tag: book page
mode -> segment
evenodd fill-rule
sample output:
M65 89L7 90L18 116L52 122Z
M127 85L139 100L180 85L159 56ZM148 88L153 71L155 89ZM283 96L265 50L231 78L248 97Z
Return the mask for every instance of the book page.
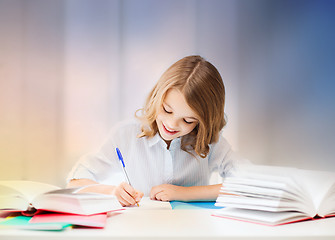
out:
M317 208L316 201L313 200L314 195L312 193L316 190L314 186L316 182L315 179L313 184L305 185L316 176L302 175L302 170L295 168L258 165L251 165L240 168L237 172L233 174L232 179L234 181L240 182L240 185L249 186L246 188L240 188L245 192L254 194L247 196L252 200L253 198L268 199L266 192L270 195L273 194L267 189L276 189L284 192L282 196L286 199L279 198L281 202L289 198L292 202L292 206L297 206L293 209L299 209L312 217L317 214ZM259 191L258 193L256 187L263 188L265 194L264 198ZM321 191L321 187L318 191L319 201L325 193ZM237 195L241 195L247 197L244 193L237 192ZM227 181L230 185L230 180L228 177ZM309 189L309 185L314 185ZM222 186L225 187L225 181ZM228 185L226 190L230 190L228 186ZM252 191L254 188L255 192Z
M32 203L35 208L40 209L57 212L61 212L86 215L107 212L122 209L122 206L114 195L94 193L87 192L83 193L76 193L78 188L67 188L46 192L48 193L41 194L34 199Z
M15 210L24 211L28 208L29 204L27 200L21 193L14 189L3 185L0 185L0 210Z
M217 216L231 218L239 220L247 221L264 224L267 225L275 225L292 222L300 220L309 219L311 218L302 213L290 211L288 212L278 212L274 214L270 212L264 211L251 210L231 208L224 208L222 209L216 210L212 215Z
M313 202L316 207L319 206L321 201L335 182L335 173L331 172L323 171L308 170L289 167L274 166L258 165L242 165L238 170L235 177L241 176L257 180L255 181L265 182L258 186L277 188L270 182L278 182L285 183L289 185L300 194L304 194L313 200ZM243 183L246 185L248 183Z
M299 215L298 219L302 215L313 218L316 215L323 216L327 214L330 215L335 209L334 205L335 179L335 174L330 172L326 172L283 167L256 165L238 169L230 178L226 178L222 186L216 205L227 207L222 212L229 214L232 218L235 213L236 217L247 218L249 213L253 217L264 222L271 220L264 217L266 216L270 218L282 217L288 214ZM319 206L324 205L323 209ZM264 210L262 211L254 211L256 210ZM329 200L322 200L326 198Z
M328 215L335 215L335 203L334 205L335 199L335 183L334 183L327 193L326 195L320 204L319 210L318 212L319 216L323 217Z
M305 192L301 187L301 185L294 179L292 179L292 176L295 176L297 169L293 168L273 166L257 165L241 165L233 175L232 180L237 182L246 186L252 185L253 186L258 186L264 188L279 189L288 191L298 196L304 196ZM227 178L228 182L231 182L230 178Z
M294 178L298 179L302 179L301 183L306 192L309 194L318 213L321 206L321 204L325 197L330 196L327 194L335 183L335 174L331 172L306 170L299 169L294 177Z
M299 200L299 195L297 195L289 188L290 187L285 185L281 188L283 189L265 187L259 186L248 185L238 184L232 184L226 181L222 184L221 193L225 193L231 195L238 195L259 197L266 198L282 198L294 200Z
M172 208L170 203L169 202L165 202L161 201L152 200L148 197L143 197L139 203L139 207L135 206L129 207L127 207L127 209L142 210L171 210Z
M20 192L24 198L26 198L28 202L32 202L33 198L36 196L49 191L53 190L60 189L59 187L43 183L31 181L23 181L17 180L19 181L0 181L0 185L2 185L13 189L18 192Z

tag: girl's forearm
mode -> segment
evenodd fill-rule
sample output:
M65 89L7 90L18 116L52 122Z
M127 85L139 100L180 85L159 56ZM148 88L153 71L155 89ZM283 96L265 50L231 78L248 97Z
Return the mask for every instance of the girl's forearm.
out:
M78 187L90 185L94 184L98 184L99 183L95 181L90 179L72 179L67 185L68 189L70 187Z
M88 186L79 191L79 192L83 193L84 192L92 192L106 194L114 194L115 188L117 187L110 185L99 184L98 182L90 179L73 179L68 183L67 187L81 187Z
M217 185L200 186L184 187L184 188L181 193L181 200L184 201L194 201L199 200L208 201L212 201L217 199L222 184L215 184Z

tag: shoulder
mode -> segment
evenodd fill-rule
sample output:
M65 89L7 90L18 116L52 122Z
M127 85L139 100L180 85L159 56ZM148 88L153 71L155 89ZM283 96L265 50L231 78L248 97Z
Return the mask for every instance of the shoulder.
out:
M127 119L117 122L112 128L112 130L123 130L128 129L135 130L140 128L140 121L134 118L130 118L132 119Z
M226 148L230 149L231 147L231 146L227 140L223 135L223 131L222 130L219 132L219 136L217 141L213 143L210 144L210 149L221 148Z
M217 142L212 143L209 145L210 149L209 154L209 159L220 159L222 160L229 156L233 151L231 145L223 135L223 132L221 131Z
M112 135L117 136L122 135L122 137L129 136L137 136L140 132L141 126L140 121L134 118L132 119L128 119L118 122L111 128L110 135Z
M110 130L101 147L101 150L106 152L111 151L108 149L113 149L117 146L122 148L124 150L125 146L132 145L136 143L137 135L139 134L141 125L140 126L140 122L135 119L128 119L116 123L113 126Z
M210 152L209 159L212 161L218 161L224 164L222 165L226 167L229 165L231 165L229 168L236 164L249 163L250 161L241 156L239 153L234 151L231 145L226 139L223 135L223 133L221 130L220 134L219 139L217 142L210 145ZM227 169L224 171L227 171L228 167Z

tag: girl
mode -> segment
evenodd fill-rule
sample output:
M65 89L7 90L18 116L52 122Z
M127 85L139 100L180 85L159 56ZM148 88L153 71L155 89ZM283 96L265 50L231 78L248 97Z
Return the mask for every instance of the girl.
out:
M224 111L225 99L225 88L218 70L210 63L199 56L188 56L173 64L161 77L149 95L141 115L130 121L120 123L113 128L110 135L97 154L84 156L74 167L68 177L68 187L75 187L88 185L84 191L96 192L107 194L114 194L123 206L133 205L140 201L144 194L152 199L164 201L179 200L183 201L202 200L216 200L222 184L208 185L211 174L217 170L223 178L228 174L234 165L240 160L223 137L221 131L226 124ZM115 148L121 149L131 185L124 182L122 171Z

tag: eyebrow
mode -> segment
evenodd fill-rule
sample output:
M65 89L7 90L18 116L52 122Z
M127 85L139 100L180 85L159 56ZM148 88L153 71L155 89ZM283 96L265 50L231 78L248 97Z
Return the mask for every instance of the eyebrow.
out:
M199 121L197 118L193 117L185 117L183 118L192 119L198 121ZM172 109L172 107L170 105L163 101L163 104L168 105L166 106Z

